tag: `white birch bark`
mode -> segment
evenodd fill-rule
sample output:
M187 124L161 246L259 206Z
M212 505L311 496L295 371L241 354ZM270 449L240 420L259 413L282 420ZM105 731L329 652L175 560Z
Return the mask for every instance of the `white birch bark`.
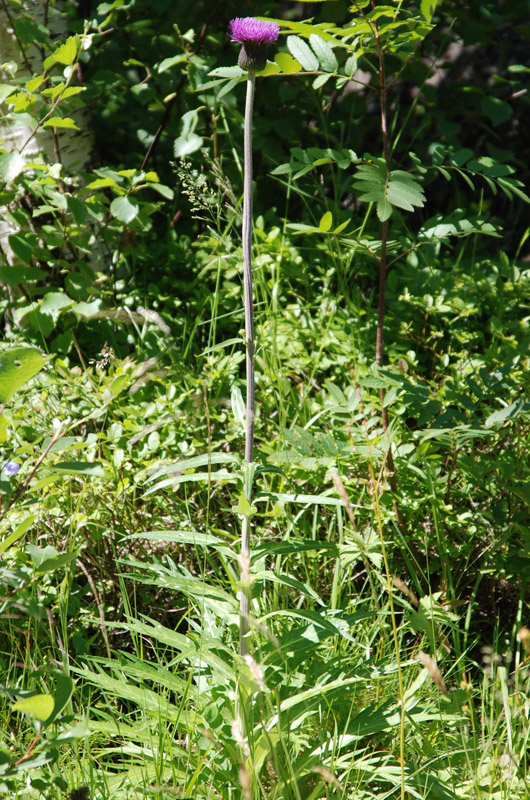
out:
M49 163L60 161L65 171L82 169L89 161L93 144L88 113L84 108L70 114L80 129L57 129L56 134L49 128L40 128L32 138L31 126L17 124L17 114L8 114L0 118L0 147L8 152L21 151L27 161L38 161L42 158ZM22 49L11 24L16 20L16 10L6 2L0 2L0 82L12 84L14 65L16 65L16 78L29 78L43 73L43 57L47 56L36 43ZM23 13L28 14L35 23L47 25L52 37L59 44L68 38L67 18L64 12L64 0L52 3L41 0L23 0ZM14 255L9 244L9 236L16 231L16 226L6 218L6 207L0 207L0 248L3 253L2 262L13 265ZM61 69L60 64L53 69Z

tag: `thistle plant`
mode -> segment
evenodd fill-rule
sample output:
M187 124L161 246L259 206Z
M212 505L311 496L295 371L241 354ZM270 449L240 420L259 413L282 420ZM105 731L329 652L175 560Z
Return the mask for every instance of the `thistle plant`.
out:
M240 651L243 656L249 652L247 638L250 595L249 573L250 551L250 533L252 480L254 472L253 463L255 400L252 257L252 120L256 73L266 66L266 45L277 40L279 32L279 24L248 17L233 19L230 23L231 39L241 45L238 61L239 66L247 72L247 84L244 127L244 179L242 235L243 257L246 361L245 474L243 493L238 509L242 518L241 549L240 640Z

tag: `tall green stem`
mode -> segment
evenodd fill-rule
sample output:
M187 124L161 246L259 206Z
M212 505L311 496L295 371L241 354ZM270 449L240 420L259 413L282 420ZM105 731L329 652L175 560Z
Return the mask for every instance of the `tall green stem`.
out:
M245 339L246 351L246 416L245 439L245 471L248 472L248 466L253 462L255 398L254 353L253 291L252 270L252 122L255 81L255 72L249 69L247 79L247 86L244 127L244 187L242 232L243 246L244 274ZM248 654L249 650L248 642L250 599L250 546L251 516L250 512L242 516L241 545L240 629L240 655ZM244 491L247 495L246 499L251 505L251 481L245 480Z

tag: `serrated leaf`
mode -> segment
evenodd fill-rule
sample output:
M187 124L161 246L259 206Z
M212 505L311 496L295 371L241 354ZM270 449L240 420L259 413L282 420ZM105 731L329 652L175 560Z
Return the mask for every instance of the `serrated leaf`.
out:
M319 229L321 232L325 232L329 231L332 225L332 213L329 211L327 211L320 220L319 225Z
M423 207L425 200L422 187L413 180L405 173L406 177L397 174L397 172L392 172L391 177L386 188L386 199L393 205L408 211L413 211L415 207Z
M347 60L344 67L344 74L349 77L352 77L357 70L357 58L355 55L351 55Z
M383 222L389 219L392 213L392 206L389 201L385 198L381 198L377 203L377 214L380 221Z
M53 58L53 63L59 63L68 66L73 64L76 58L77 52L77 40L75 36L71 36L45 61L48 61Z
M332 49L328 43L317 34L312 34L309 40L311 46L319 61L321 66L325 71L333 73L337 71L338 67L338 61Z
M139 210L137 205L125 196L121 196L114 199L110 205L110 209L112 216L126 224L130 223L137 215Z
M211 70L208 74L209 76L216 77L233 79L238 78L242 78L246 75L245 71L238 66L232 66L228 67L222 67Z
M319 63L318 59L309 46L303 39L295 35L287 36L287 46L292 55L302 66L307 71L317 71L319 68Z
M79 130L79 128L73 119L68 117L52 117L43 123L43 128L51 127L72 129Z
M329 79L333 77L332 73L328 73L323 75L318 75L314 80L312 85L315 90L321 88Z
M19 153L7 153L0 156L0 176L6 183L10 183L24 170L25 164L25 159Z
M18 701L12 705L12 710L19 711L30 715L43 722L51 716L55 705L53 696L49 694L38 694L25 698Z

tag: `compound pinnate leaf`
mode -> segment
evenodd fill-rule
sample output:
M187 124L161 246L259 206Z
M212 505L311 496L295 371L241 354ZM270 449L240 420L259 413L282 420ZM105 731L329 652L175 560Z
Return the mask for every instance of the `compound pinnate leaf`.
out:
M293 56L302 66L306 71L315 71L319 69L319 61L317 57L306 42L298 36L292 35L287 38L287 46Z
M312 34L310 37L310 44L320 63L322 69L328 72L336 72L338 65L337 59L330 45L321 37L316 34Z

